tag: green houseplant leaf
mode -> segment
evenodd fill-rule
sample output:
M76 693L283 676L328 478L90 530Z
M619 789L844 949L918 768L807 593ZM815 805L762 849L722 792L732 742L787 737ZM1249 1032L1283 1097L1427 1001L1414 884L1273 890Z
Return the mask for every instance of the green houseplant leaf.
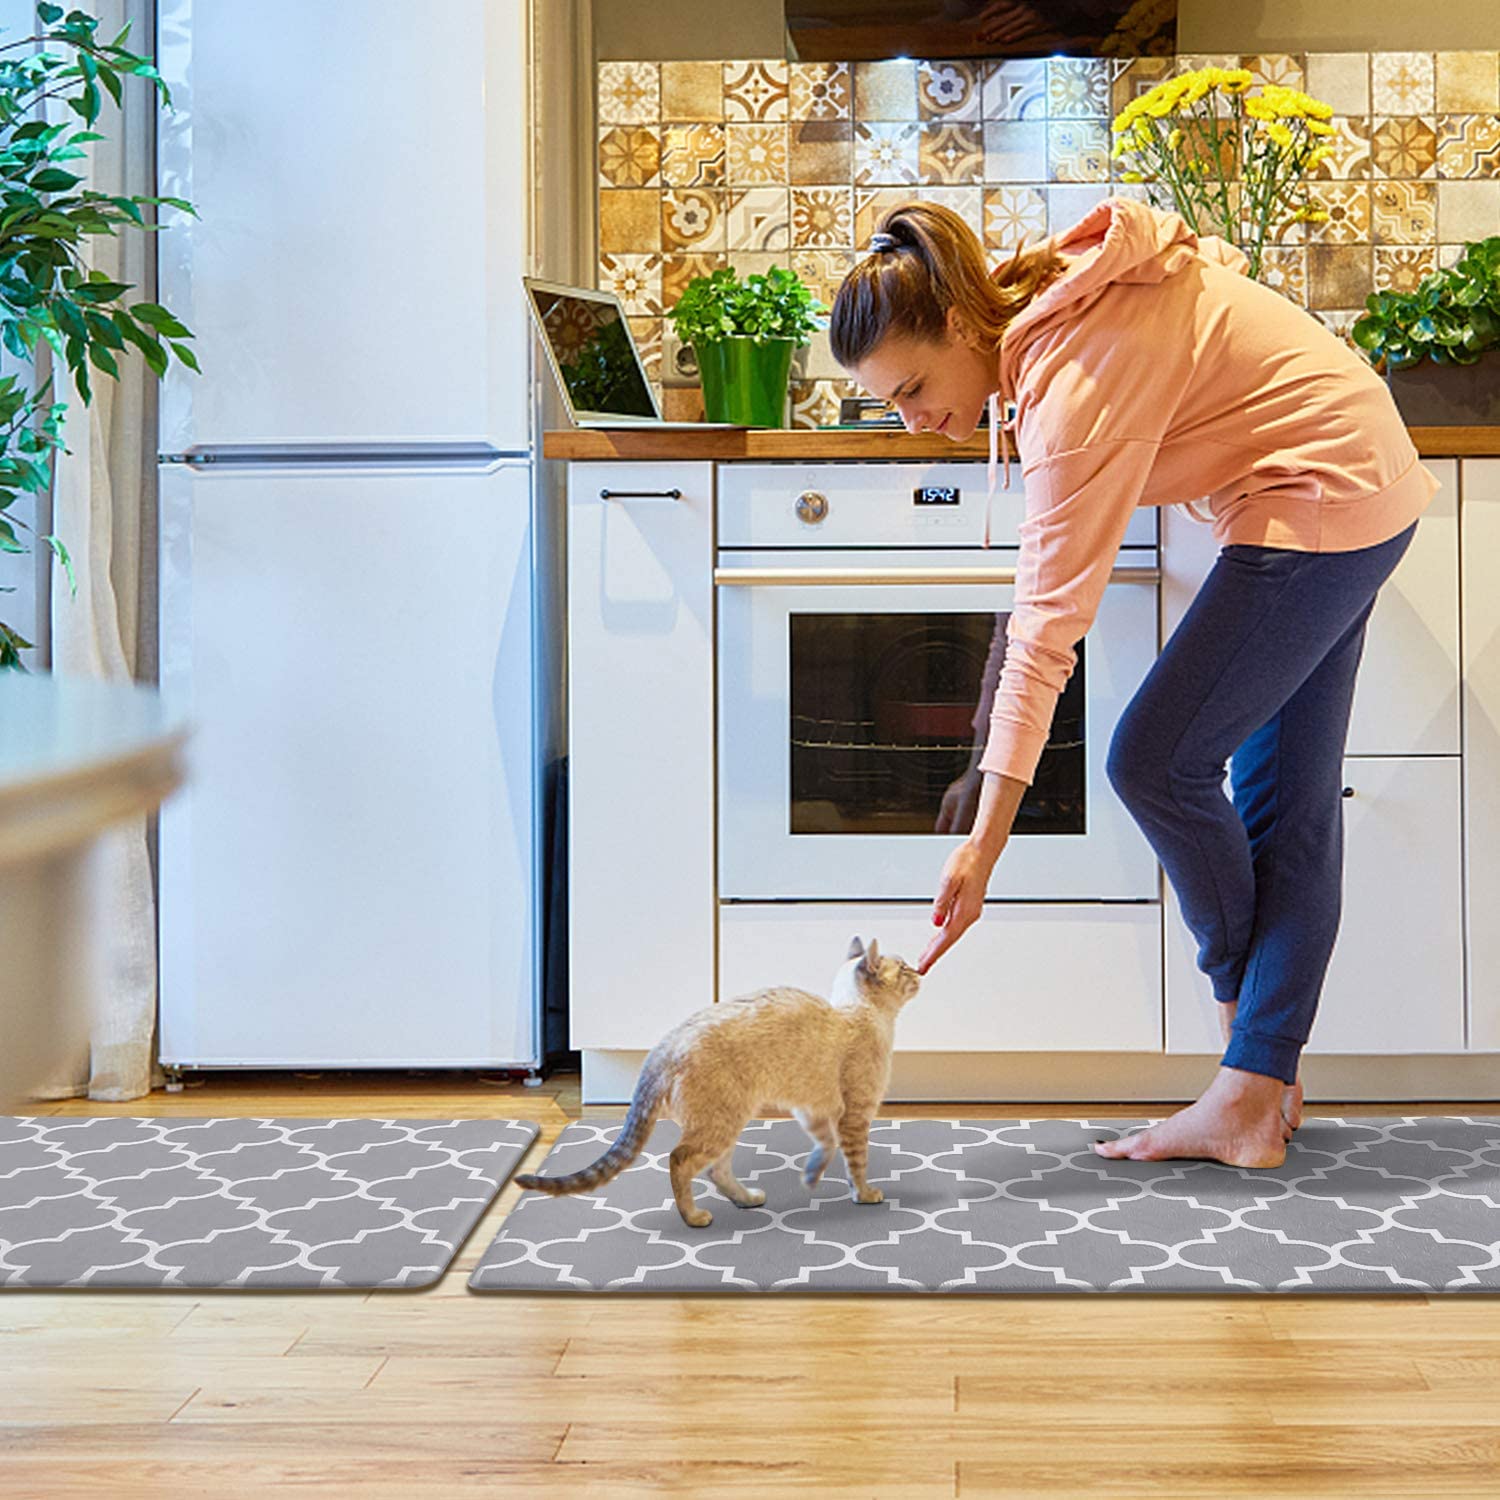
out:
M820 326L818 317L828 312L796 273L774 265L765 273L751 273L742 282L733 268L722 268L690 282L675 306L667 312L681 342L698 346L738 336L759 340L790 339L805 346Z
M1438 363L1472 364L1491 349L1500 348L1500 235L1466 244L1457 263L1426 275L1411 292L1376 291L1366 298L1366 312L1352 325L1351 338L1382 374L1430 359Z

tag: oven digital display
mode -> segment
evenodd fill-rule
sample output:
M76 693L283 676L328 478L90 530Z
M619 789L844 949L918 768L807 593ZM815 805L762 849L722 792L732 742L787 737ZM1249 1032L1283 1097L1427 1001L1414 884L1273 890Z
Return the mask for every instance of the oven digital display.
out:
M914 489L914 504L918 506L956 506L960 504L960 489L956 486L921 486Z

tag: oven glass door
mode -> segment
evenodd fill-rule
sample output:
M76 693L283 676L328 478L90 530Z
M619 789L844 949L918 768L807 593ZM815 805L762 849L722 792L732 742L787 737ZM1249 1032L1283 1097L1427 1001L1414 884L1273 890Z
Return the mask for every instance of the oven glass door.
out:
M1014 566L1015 552L724 551L719 558L718 624L720 896L727 899L931 899L947 852L972 827L991 700L1003 657L1014 590L1012 583L949 582L943 577ZM1103 762L1117 717L1154 658L1157 614L1155 582L1111 583L1054 715L1049 741L990 885L991 899L1157 899L1156 859L1103 776ZM827 579L830 575L867 581L775 581L790 576ZM905 568L924 581L897 581Z

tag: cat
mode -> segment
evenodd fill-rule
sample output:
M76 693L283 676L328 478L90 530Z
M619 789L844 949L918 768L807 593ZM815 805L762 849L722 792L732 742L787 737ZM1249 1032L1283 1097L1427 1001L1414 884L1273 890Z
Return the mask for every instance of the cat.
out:
M713 1215L693 1200L692 1181L703 1168L728 1199L744 1209L763 1205L765 1191L744 1187L732 1173L732 1152L745 1125L765 1110L787 1108L815 1143L802 1172L805 1186L815 1187L836 1152L842 1147L857 1202L879 1204L884 1195L866 1182L867 1131L889 1082L895 1020L921 984L917 972L897 956L881 956L875 939L866 948L856 936L833 981L831 1002L809 992L785 987L768 988L693 1012L669 1032L645 1058L622 1129L608 1151L588 1166L558 1178L519 1174L514 1180L524 1188L557 1196L595 1189L619 1174L639 1155L658 1117L676 1121L682 1129L679 1144L670 1152L670 1176L676 1206L689 1227L705 1228Z

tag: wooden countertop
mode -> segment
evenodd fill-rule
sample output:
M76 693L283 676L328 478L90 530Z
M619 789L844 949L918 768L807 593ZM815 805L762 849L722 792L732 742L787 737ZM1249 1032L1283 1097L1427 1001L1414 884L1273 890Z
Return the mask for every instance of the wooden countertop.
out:
M961 444L931 435L910 435L895 429L855 430L775 429L729 430L705 427L701 432L689 428L586 430L555 430L544 433L543 456L550 459L607 461L816 460L985 460L988 453L987 433L981 432ZM1423 457L1500 456L1500 427L1412 427L1409 434Z

